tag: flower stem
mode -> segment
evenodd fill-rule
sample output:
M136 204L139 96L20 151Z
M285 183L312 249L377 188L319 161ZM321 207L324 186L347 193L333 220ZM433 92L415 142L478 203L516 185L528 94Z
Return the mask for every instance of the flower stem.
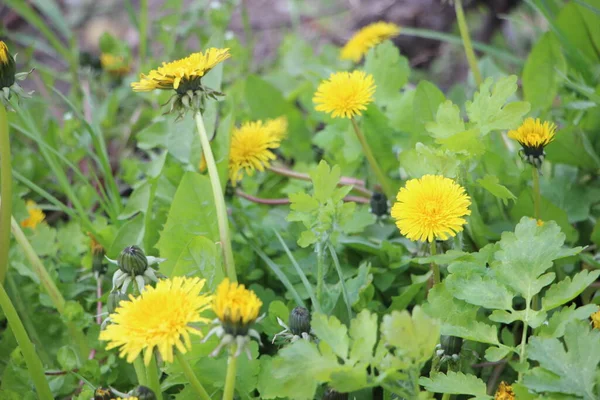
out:
M201 400L209 400L211 399L208 393L198 379L185 357L181 352L177 351L176 354L177 359L186 377Z
M364 187L365 183L364 181L355 178L342 176L339 181L338 186L347 186L352 185L353 189L352 190L367 196L371 197L374 193ZM311 181L311 177L307 174L294 171L286 168L272 166L268 168L270 171L282 176L285 176L289 178L297 179L307 181Z
M383 189L384 192L388 198L392 199L394 194L392 188L392 187L387 178L380 167L362 131L354 118L350 118L355 132L361 144L366 157L378 180Z
M26 363L28 371L35 386L38 398L44 400L53 400L53 396L48 383L44 374L44 369L42 363L37 355L24 327L13 305L3 286L0 284L0 305L6 317L20 348Z
M163 398L160 383L159 371L156 360L156 355L154 355L151 360L149 364L146 368L146 379L148 386L153 391L155 395L157 400L162 400Z
M466 57L475 80L478 87L483 83L482 77L473 48L469 33L468 26L466 21L462 4L462 0L454 0L455 7L455 11L457 19L459 29L465 51Z
M439 283L441 282L440 271L439 267L435 262L431 262L431 269L433 273L433 282L434 286ZM435 239L430 242L430 255L434 257L437 253L437 251L436 242Z
M138 380L138 384L143 386L147 386L147 378L146 371L142 358L141 354L134 360L133 364L136 374Z
M147 207L146 212L144 218L144 225L145 229L144 234L144 245L146 254L150 254L152 247L152 235L150 234L151 230L153 207L158 184L158 178L157 177L150 179L150 193Z
M206 163L210 180L211 181L212 189L216 211L221 244L223 246L225 270L227 276L232 282L236 282L237 278L229 231L227 212L223 193L214 157L211 148L209 139L203 121L202 115L199 110L195 115L195 119L198 133L200 138L203 153Z
M316 246L317 258L317 283L316 294L318 304L320 309L322 305L322 298L324 282L324 258L325 256L322 243L317 242Z
M234 356L233 351L231 351L228 360L228 365L225 384L223 395L223 400L233 400L234 394L235 385L237 368L237 357Z
M539 171L536 167L532 166L533 185L534 197L534 216L536 220L541 219L541 193L540 188Z
M526 362L526 347L527 339L528 321L530 306L531 299L526 299L525 317L523 321L523 329L520 346L521 346L520 351L519 361L522 365L522 363ZM520 383L522 382L523 374L522 372L518 372L518 382ZM519 370L522 371L522 369Z
M10 229L12 210L12 174L11 161L10 142L7 115L4 105L0 104L0 200L0 285L3 285L8 268L8 256L10 241Z

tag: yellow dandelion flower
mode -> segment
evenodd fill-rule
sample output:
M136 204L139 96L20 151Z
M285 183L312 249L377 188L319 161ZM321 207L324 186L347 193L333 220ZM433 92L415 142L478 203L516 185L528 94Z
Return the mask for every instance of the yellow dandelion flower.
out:
M108 72L112 75L119 77L126 75L131 71L131 67L124 57L115 55L108 53L102 53L100 57L100 62L103 69Z
M190 334L202 336L201 331L190 326L191 323L203 323L211 321L199 315L205 310L210 308L211 296L200 293L206 281L196 278L174 277L176 278L159 281L155 287L147 286L138 298L130 297L130 301L122 301L114 313L110 316L112 324L100 333L100 340L107 341L107 349L120 347L120 357L126 357L127 362L131 363L143 352L145 365L149 364L155 347L166 362L173 362L173 347L183 353L191 348Z
M396 36L400 33L400 27L392 23L382 22L376 22L364 27L354 34L350 40L345 45L342 49L340 54L340 58L359 62L368 51L370 49L386 40Z
M593 313L590 318L594 328L599 329L600 329L600 311L596 311L598 312Z
M9 51L7 46L4 41L0 41L0 64L5 65L9 63L12 57Z
M162 66L150 71L147 75L141 73L139 82L133 82L131 85L134 91L151 91L155 89L174 89L183 94L188 90L194 90L198 89L202 77L219 63L231 57L228 49L209 48L206 52L194 53L187 57L182 59L167 63L163 62Z
M21 221L21 227L35 229L40 223L44 221L45 217L44 213L37 205L34 201L28 200L26 203L27 209L29 216L25 220Z
M255 322L258 317L262 303L253 291L246 289L243 284L234 283L229 281L229 279L224 279L218 286L213 302L213 310L223 325L226 331L230 328L239 334L244 331L247 331L250 325Z
M16 65L13 56L11 55L7 46L3 41L0 41L0 90L6 87L9 88L15 83Z
M270 161L277 159L271 150L280 147L280 139L273 134L273 129L267 129L267 126L262 121L246 122L240 127L234 130L231 140L229 160L229 176L231 181L234 186L242 179L244 172L252 177L254 170L263 171L270 166Z
M316 105L315 110L329 113L332 117L351 118L357 115L361 115L369 103L373 102L373 95L375 91L375 86L373 76L362 71L355 71L351 72L338 72L331 75L328 80L322 82L319 86L312 100Z
M513 400L515 399L515 395L513 390L512 387L505 382L501 382L497 390L495 395L494 400Z
M555 139L556 125L551 122L543 122L538 119L527 118L519 128L508 132L508 136L521 144L522 148L522 155L524 159L531 164L539 168L541 165L545 156L544 148Z
M282 116L275 119L270 119L265 122L264 126L267 131L274 137L279 140L283 140L287 136L288 122L286 116Z
M391 216L396 220L396 224L404 236L413 241L432 241L438 239L445 240L463 230L463 226L466 222L464 217L471 214L469 208L471 202L469 196L465 193L465 189L451 179L436 175L426 175L421 178L409 180L404 187L400 189L397 195L397 201L391 209Z
M540 219L536 219L538 220L536 222L537 226L541 227L544 226L544 221Z

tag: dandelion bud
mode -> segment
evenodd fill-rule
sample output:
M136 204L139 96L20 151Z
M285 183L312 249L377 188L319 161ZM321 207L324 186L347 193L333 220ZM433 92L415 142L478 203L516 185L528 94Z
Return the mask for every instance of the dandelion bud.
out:
M92 269L95 273L100 274L106 274L107 266L104 259L105 254L105 250L100 243L97 242L93 235L89 234L91 241L90 245L92 256Z
M125 248L120 254L117 261L120 269L124 272L133 276L138 275L142 275L148 267L148 261L142 249L134 245Z
M131 397L136 397L140 400L156 400L156 396L154 392L149 388L145 386L139 385L141 386L136 387L130 394Z
M440 341L442 350L444 351L444 355L451 356L460 354L462 348L463 340L462 338L453 336L446 335L442 335Z
M109 294L107 302L107 309L110 315L111 314L115 312L115 311L118 307L121 301L125 300L126 301L128 300L128 296L125 294L119 291L113 291Z
M371 213L379 217L384 216L389 214L388 200L385 194L377 192L374 192L370 200Z
M349 398L347 393L340 393L331 388L328 388L324 393L322 399L325 400L348 400L348 397Z
M94 391L94 400L110 400L114 397L112 395L111 390L100 387Z
M296 306L290 313L288 323L292 334L300 336L304 333L310 333L311 326L310 323L310 314L308 310L304 307Z
M10 53L7 46L3 41L0 41L0 89L9 88L15 83L16 67L15 61L13 57Z

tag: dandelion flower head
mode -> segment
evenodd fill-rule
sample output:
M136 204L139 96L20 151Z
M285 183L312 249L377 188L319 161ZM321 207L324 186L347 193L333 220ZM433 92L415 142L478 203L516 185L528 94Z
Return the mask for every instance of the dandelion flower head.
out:
M15 82L16 66L15 61L12 55L11 55L7 46L3 41L0 41L0 89L6 88L10 88Z
M246 289L244 285L232 282L225 278L218 286L213 302L213 309L218 318L227 332L233 334L241 335L246 333L250 325L255 322L259 315L262 302L253 291Z
M277 158L271 150L278 148L281 140L275 133L281 132L273 128L273 123L258 121L254 122L246 122L240 127L235 129L232 135L230 147L229 164L229 176L231 181L234 186L243 178L244 172L252 177L254 170L263 171L270 166L270 162Z
M5 65L9 63L12 58L7 46L4 41L0 41L0 64Z
M527 118L519 128L508 132L509 137L516 140L521 144L525 151L526 155L543 154L543 148L553 141L555 136L556 126L554 123L548 122L543 122L538 119Z
M600 311L597 311L591 315L592 324L595 329L600 329Z
M497 390L495 395L494 400L513 400L515 399L515 395L513 390L512 387L505 382L501 382Z
M463 230L463 226L466 222L464 217L471 214L469 208L471 202L469 197L465 192L464 188L451 179L436 175L426 175L421 178L409 180L404 187L399 190L396 201L391 210L391 215L395 220L400 232L409 239L415 241L432 241L438 239L445 240Z
M45 217L44 213L37 205L33 200L28 200L26 203L27 209L29 216L25 220L21 221L21 227L35 229L40 223L44 221Z
M331 74L328 80L322 82L319 86L313 98L317 111L322 111L331 114L332 117L351 118L362 115L362 111L366 110L368 104L374 101L373 96L375 90L375 86L373 76L362 71L354 71L352 72L339 72Z
M102 53L100 57L100 62L103 69L111 74L115 76L123 76L127 74L132 70L129 64L123 56L118 56L108 53Z
M161 280L153 287L148 285L139 297L130 296L130 301L121 301L120 305L110 317L112 322L105 330L100 333L100 340L107 341L107 349L120 348L120 357L126 358L130 364L143 352L144 362L148 366L155 348L159 351L164 361L173 362L173 347L184 354L191 346L190 334L202 336L201 331L189 325L193 323L207 323L211 321L201 316L202 312L210 307L211 301L211 296L200 293L206 281L196 278L175 277L171 279Z
M287 136L288 122L286 116L282 116L277 118L267 120L264 125L265 129L270 132L273 137L279 140L283 140Z
M341 50L340 58L359 62L370 49L384 41L398 35L400 32L400 27L392 23L383 22L379 22L373 23L364 27L354 34Z
M194 53L187 57L182 59L167 63L163 62L162 66L150 71L147 75L143 74L140 75L140 81L131 84L134 91L151 91L155 89L174 89L181 93L191 90L196 90L200 85L200 79L208 72L218 64L230 57L229 49L210 48L204 52Z

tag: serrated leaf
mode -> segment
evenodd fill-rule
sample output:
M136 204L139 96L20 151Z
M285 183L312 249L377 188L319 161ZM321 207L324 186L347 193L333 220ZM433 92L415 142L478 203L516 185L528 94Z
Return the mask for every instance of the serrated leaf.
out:
M339 166L335 165L330 169L329 165L325 161L321 161L316 169L311 170L309 174L313 183L314 197L318 202L323 203L325 202L333 195L341 176L341 174Z
M511 352L511 348L509 347L499 347L491 346L487 348L485 352L485 356L486 360L491 362L495 362L499 361L504 358Z
M465 131L465 125L460 113L460 109L449 100L447 100L438 107L436 115L435 122L429 122L425 124L426 130L435 138L441 139L450 137L458 133Z
M570 306L562 308L552 314L547 324L542 325L537 335L538 337L551 338L557 338L563 336L567 325L576 320L589 320L589 317L595 312L599 310L599 306L594 304L589 304L576 309L575 303Z
M491 277L483 277L473 274L468 276L464 276L460 274L451 274L446 280L446 287L452 293L454 297L465 301L471 304L491 309L512 310L512 303L513 293L504 286Z
M469 130L463 131L446 138L442 138L436 139L436 142L441 145L442 149L456 153L465 154L471 157L482 155L485 151L485 145L481 138L479 131L476 129L471 129Z
M572 277L567 277L561 281L549 287L542 301L542 308L546 310L550 310L564 304L578 296L583 291L600 276L600 270L591 271L585 270L581 271Z
M323 314L314 314L311 321L311 325L312 329L318 338L328 344L336 355L344 359L348 358L349 340L347 327L343 324L334 316L328 317Z
M529 103L523 102L515 102L506 104L507 100L517 91L517 76L512 75L507 77L499 79L494 85L493 89L490 91L493 82L493 78L486 79L475 94L472 102L466 102L466 108L469 119L480 130L481 135L485 135L494 130L512 129L517 127L521 121L523 117L530 109Z
M485 189L497 198L501 199L505 205L508 203L508 200L516 200L516 196L505 186L500 184L497 176L491 175L487 175L483 178L477 180L477 184Z
M350 359L355 361L368 362L372 359L373 351L375 345L377 341L377 316L366 309L362 311L351 321L350 326L349 334L353 341L350 352Z
M461 372L456 372L450 371L446 374L442 373L435 374L431 378L421 377L419 380L419 384L423 386L427 391L438 393L461 394L472 395L479 399L491 399L492 397L487 395L486 384L480 379L473 375L466 375Z
M378 104L386 105L398 96L401 88L407 83L410 70L408 60L400 54L398 47L390 41L386 41L371 49L366 56L364 70L372 75L377 86L377 95L374 100Z
M424 129L425 123L430 122L435 120L436 114L439 106L445 99L443 92L432 83L424 80L421 80L417 86L413 101L413 115L415 122L415 128L419 134Z

